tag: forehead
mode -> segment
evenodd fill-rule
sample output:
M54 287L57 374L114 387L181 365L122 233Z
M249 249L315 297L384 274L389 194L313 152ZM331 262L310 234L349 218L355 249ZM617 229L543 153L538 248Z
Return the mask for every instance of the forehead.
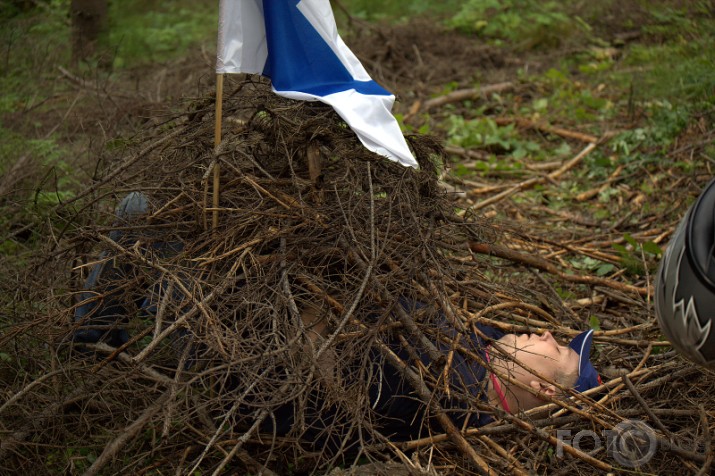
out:
M565 368L564 370L568 372L578 372L579 363L580 357L577 352L569 347L565 347L568 349L565 360L564 364Z

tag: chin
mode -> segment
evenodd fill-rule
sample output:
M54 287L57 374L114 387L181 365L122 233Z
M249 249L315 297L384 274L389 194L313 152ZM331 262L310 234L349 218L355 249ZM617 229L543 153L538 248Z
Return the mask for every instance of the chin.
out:
M497 342L505 346L511 347L515 347L518 340L518 336L514 334L506 334L500 338Z

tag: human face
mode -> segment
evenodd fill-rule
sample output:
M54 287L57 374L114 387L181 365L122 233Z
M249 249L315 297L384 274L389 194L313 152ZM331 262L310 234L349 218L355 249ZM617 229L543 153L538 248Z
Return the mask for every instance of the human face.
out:
M513 376L524 383L528 385L535 380L541 380L526 369L530 369L553 381L557 375L576 375L578 371L579 356L574 350L567 346L559 344L547 330L542 335L534 334L508 334L499 339L502 349L511 355L517 365L512 367Z

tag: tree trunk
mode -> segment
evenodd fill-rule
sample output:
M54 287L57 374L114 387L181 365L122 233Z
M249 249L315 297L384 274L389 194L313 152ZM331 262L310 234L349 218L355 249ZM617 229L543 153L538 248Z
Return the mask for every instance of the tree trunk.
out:
M71 0L70 9L70 14L72 25L72 59L75 64L88 59L94 56L97 50L97 45L100 38L106 31L107 27L108 7L108 0Z

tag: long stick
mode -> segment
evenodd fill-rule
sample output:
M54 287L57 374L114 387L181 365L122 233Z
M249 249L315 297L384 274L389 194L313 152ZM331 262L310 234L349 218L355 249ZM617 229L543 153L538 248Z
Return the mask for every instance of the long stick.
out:
M216 94L215 115L216 119L215 126L214 151L217 151L222 139L222 107L223 85L223 74L218 72L216 80ZM214 165L213 176L213 207L212 228L216 229L218 225L219 199L220 179L220 165L217 160Z

